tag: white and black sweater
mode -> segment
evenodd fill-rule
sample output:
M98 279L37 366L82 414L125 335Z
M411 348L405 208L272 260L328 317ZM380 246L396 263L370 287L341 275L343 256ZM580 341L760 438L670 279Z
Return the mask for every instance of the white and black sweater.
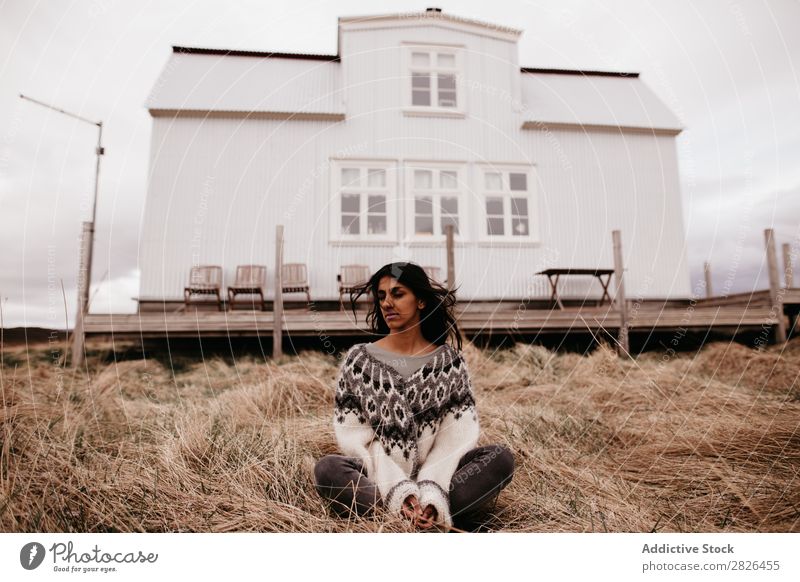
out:
M449 345L406 379L394 369L371 355L363 343L354 345L347 353L338 373L334 415L334 431L342 454L361 459L369 478L377 485L387 509L396 513L400 511L404 500L413 494L417 496L423 509L430 504L437 510L439 520L449 526L452 522L449 505L449 488L452 477L462 456L477 445L479 434L479 422L466 363L461 354Z

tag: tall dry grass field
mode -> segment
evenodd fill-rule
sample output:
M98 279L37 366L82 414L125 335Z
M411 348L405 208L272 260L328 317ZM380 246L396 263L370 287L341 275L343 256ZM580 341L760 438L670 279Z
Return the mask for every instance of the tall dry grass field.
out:
M210 531L328 532L333 531L411 531L402 518L380 513L372 518L347 520L333 518L313 487L313 465L322 455L338 452L332 432L333 391L338 363L334 357L310 350L275 363L248 356L227 363L220 358L181 360L181 366L166 366L153 359L104 363L114 354L96 345L87 376L62 367L45 345L30 348L6 346L3 355L0 430L0 529L5 532ZM465 348L482 426L481 444L502 443L515 453L517 472L486 519L490 529L517 532L751 532L800 532L800 340L758 352L734 343L714 343L691 355L644 354L634 359L620 359L606 346L586 356L521 345L505 351L483 351L469 344Z

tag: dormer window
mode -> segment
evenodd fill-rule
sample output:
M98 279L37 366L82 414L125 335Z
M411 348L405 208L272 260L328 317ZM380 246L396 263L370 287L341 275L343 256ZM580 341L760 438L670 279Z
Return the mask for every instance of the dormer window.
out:
M448 46L432 46L410 45L405 47L408 73L407 94L405 112L409 114L460 116L464 115L463 96L458 94L457 79L462 72L463 65L461 52L458 47Z

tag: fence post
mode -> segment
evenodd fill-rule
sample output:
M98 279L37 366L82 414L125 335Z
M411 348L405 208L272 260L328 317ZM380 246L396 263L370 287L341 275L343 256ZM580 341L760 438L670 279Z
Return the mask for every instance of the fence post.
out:
M617 308L620 314L620 325L618 337L619 346L618 351L619 355L626 355L630 353L627 314L627 304L625 293L623 275L624 268L623 265L621 235L619 230L613 230L612 233L614 256L615 282L616 287L614 300Z
M710 297L714 294L712 292L711 279L710 262L704 262L704 272L706 291L706 298Z
M794 287L793 267L791 258L790 245L789 243L783 243L782 248L784 271L785 286L787 289Z
M445 226L446 238L447 270L447 289L452 290L455 286L454 252L454 228L452 224L448 224Z
M85 358L85 316L88 311L89 282L88 280L89 266L92 259L92 247L93 223L85 220L82 224L82 230L79 245L78 287L77 308L73 332L72 351L72 365L74 369L83 365Z
M783 310L783 305L782 294L780 290L780 284L773 229L769 228L764 231L767 256L770 287L771 311L776 312L777 320L777 325L775 331L775 339L777 343L784 343L786 340L786 325Z
M273 308L273 360L282 357L283 314L282 283L283 236L284 225L276 225L276 232L275 257L275 284Z

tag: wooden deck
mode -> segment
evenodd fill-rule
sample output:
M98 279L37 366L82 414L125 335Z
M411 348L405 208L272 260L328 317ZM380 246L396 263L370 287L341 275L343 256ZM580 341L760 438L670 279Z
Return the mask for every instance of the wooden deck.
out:
M716 330L735 333L768 329L777 324L777 312L771 309L768 290L752 293L685 301L629 301L628 313L629 329L632 333L639 332L695 330ZM271 337L274 323L273 312L243 310L220 312L200 308L179 312L143 312L135 314L89 314L85 322L86 335L124 338L221 337ZM459 304L455 309L459 326L466 337L488 334L522 335L605 331L616 334L620 326L620 314L610 306L594 307L567 307L563 310L540 307L541 303L507 302L473 302ZM284 310L283 336L369 336L364 318L367 311L359 311L359 321L356 325L351 311L324 310L314 305L310 308ZM782 289L783 311L792 317L800 311L800 288Z

